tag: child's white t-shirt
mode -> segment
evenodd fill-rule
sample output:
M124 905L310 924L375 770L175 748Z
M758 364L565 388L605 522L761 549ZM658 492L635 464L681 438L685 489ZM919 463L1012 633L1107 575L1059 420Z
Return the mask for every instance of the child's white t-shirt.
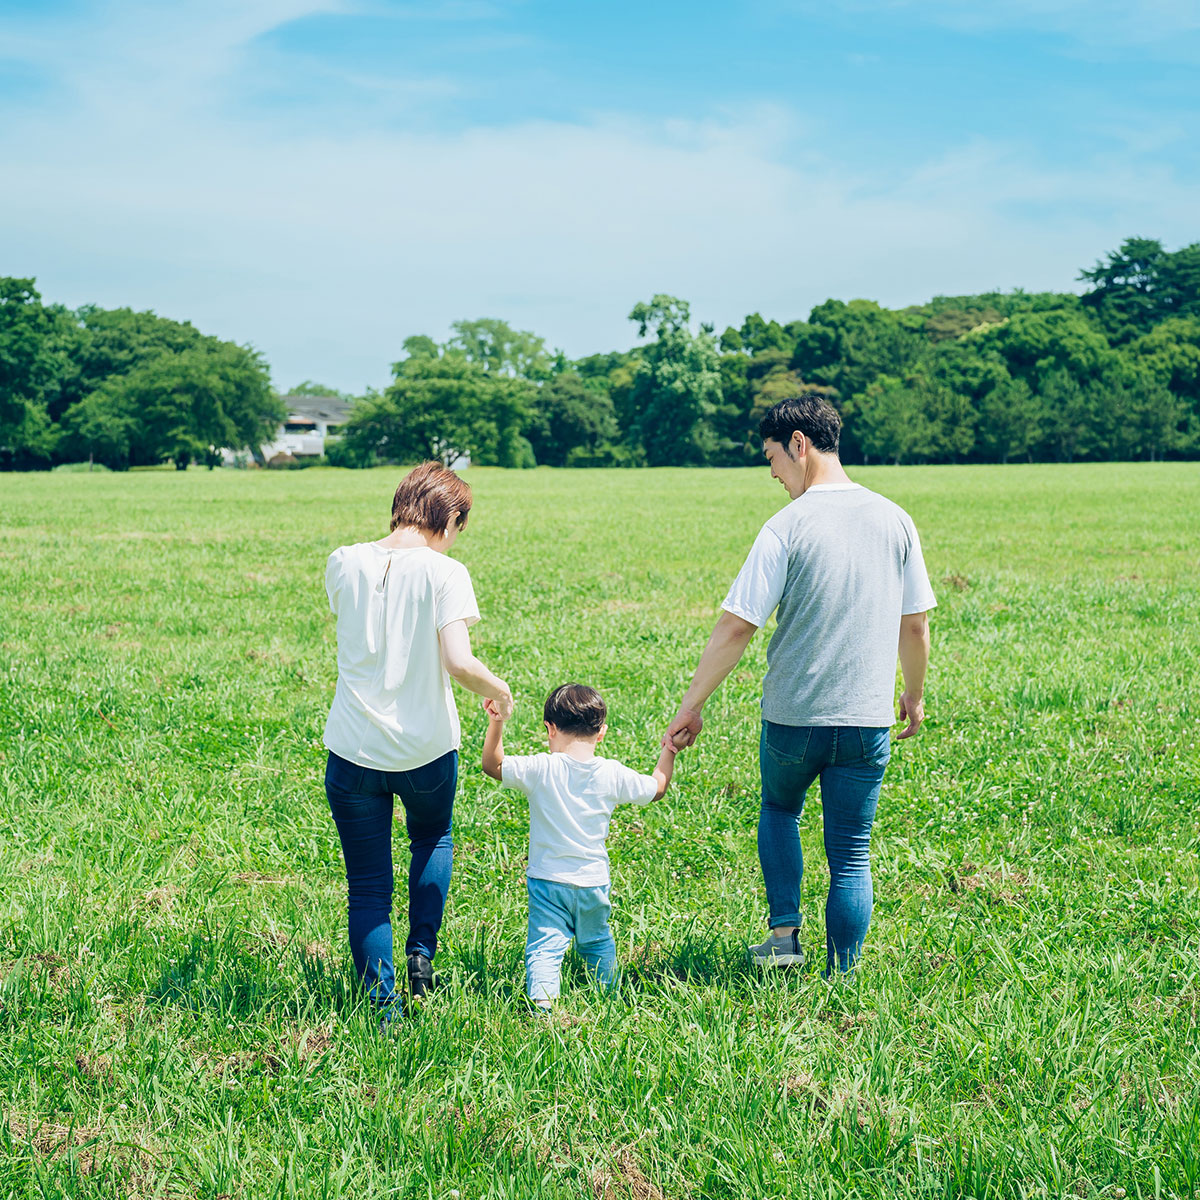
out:
M648 804L658 791L656 779L631 769L614 760L598 757L582 761L561 752L521 756L504 756L501 769L502 785L525 793L530 803L529 877L584 887L604 886L609 883L609 859L605 843L613 810L620 803Z

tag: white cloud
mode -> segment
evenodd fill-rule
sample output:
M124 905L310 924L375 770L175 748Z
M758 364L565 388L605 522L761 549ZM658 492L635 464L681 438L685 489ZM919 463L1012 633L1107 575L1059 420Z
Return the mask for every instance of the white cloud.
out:
M1132 233L1190 241L1200 194L1165 168L1147 171L1115 158L1078 173L1037 164L1021 144L974 143L915 163L901 174L853 175L807 142L804 124L779 107L733 112L705 121L642 121L599 115L586 123L534 122L437 134L370 128L335 136L268 119L230 120L213 89L235 69L245 40L275 21L324 6L277 0L247 15L242 4L220 29L205 29L202 66L158 71L145 86L107 89L128 60L86 65L82 87L103 102L11 120L0 133L0 156L17 185L0 190L4 271L37 275L45 296L65 303L146 306L264 350L282 386L309 376L346 389L383 383L405 335L422 331L441 337L457 317L500 316L578 354L630 344L634 331L624 317L634 302L664 290L690 299L696 317L725 325L754 310L792 319L827 297L870 296L892 305L920 301L937 292L1069 287L1078 269ZM152 29L128 61L147 62L162 33Z

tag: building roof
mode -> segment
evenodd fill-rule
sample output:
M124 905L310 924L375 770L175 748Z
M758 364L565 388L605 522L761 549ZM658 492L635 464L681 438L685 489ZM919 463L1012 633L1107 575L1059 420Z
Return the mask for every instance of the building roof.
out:
M332 395L326 396L316 396L301 394L290 394L280 397L287 410L288 418L297 417L337 424L345 420L351 410L353 401Z

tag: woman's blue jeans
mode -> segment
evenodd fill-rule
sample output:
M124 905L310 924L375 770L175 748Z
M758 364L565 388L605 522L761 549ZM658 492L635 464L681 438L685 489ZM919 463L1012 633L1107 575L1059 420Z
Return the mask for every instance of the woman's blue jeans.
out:
M329 753L325 777L326 792L343 851L347 877L349 940L356 970L369 995L377 1004L391 1004L396 998L393 939L390 917L394 883L392 853L392 824L395 796L399 796L405 811L411 853L408 887L410 922L405 954L420 953L433 960L452 870L452 812L457 780L458 753L451 751L429 763L409 771L385 772L359 766Z
M820 779L825 850L831 875L826 907L827 973L851 971L861 952L870 921L873 899L869 854L870 835L884 773L890 754L890 729L852 726L786 726L764 721L760 741L762 802L758 832L758 847L768 901L770 927L798 926L803 862L798 822L812 781Z

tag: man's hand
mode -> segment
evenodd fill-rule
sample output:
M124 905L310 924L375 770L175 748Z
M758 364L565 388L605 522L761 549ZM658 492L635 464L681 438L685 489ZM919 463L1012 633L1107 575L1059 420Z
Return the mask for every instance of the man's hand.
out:
M898 740L910 737L917 733L924 719L924 704L922 698L914 698L906 691L901 694L898 709L898 716L900 720L906 720L907 724L905 729L895 736Z
M500 722L502 723L507 719L501 715L497 701L486 697L481 704L490 721Z
M671 721L662 742L665 747L669 745L672 751L692 746L698 738L703 726L703 719L699 709L681 707L675 718Z

